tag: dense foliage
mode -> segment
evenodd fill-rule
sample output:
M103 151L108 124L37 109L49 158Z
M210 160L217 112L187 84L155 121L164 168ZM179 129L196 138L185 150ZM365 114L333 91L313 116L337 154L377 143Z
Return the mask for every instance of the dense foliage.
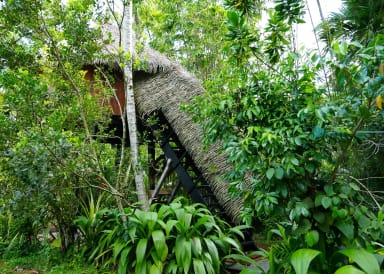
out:
M168 205L153 204L149 211L126 209L125 213L128 217L128 222L122 222L120 211L114 210L102 209L91 199L90 208L85 208L86 215L77 217L76 222L86 240L83 251L89 259L102 265L111 267L116 266L118 273L134 272L139 273L221 273L225 262L223 258L233 253L241 254L241 247L235 239L239 236L242 236L241 227L230 228L227 224L213 216L203 205L194 204L190 205L185 198L175 201Z
M259 30L254 31L248 22L249 16L241 5L232 7L228 12L227 25L228 31L226 35L228 52L227 73L217 80L221 85L212 87L188 109L201 124L204 130L207 144L219 141L223 142L223 150L234 167L227 178L231 183L233 196L245 198L244 220L251 224L255 217L272 226L277 222L281 225L277 235L285 235L286 241L272 247L270 264L272 273L290 272L293 268L289 258L294 251L305 247L321 251L312 264L311 269L320 273L333 272L344 263L336 253L343 248L365 248L371 252L383 248L382 241L384 235L382 199L377 193L381 193L382 187L379 182L375 188L369 188L366 181L382 180L380 162L373 163L368 160L373 154L376 160L382 158L382 152L375 146L380 142L376 134L370 134L382 129L383 112L381 107L384 77L382 66L383 60L383 36L377 31L364 45L357 41L334 41L328 51L332 53L324 57L314 53L301 55L290 42L292 23L301 23L302 1L277 1L264 34ZM326 67L329 81L322 83L317 76ZM372 151L366 150L364 156L360 152L365 144L374 143ZM372 169L370 174L357 172L367 166L364 158ZM358 155L363 158L357 161L353 158Z
M115 196L121 202L122 192L128 193L130 178L128 160L126 153L116 154L116 147L95 140L102 140L110 134L106 126L110 110L101 106L99 99L113 94L113 89L106 82L105 72L91 82L84 80L85 73L84 66L102 54L101 50L103 41L99 28L90 27L91 22L103 22L105 17L100 6L95 1L70 1L65 5L59 1L1 1L1 15L0 19L1 45L0 91L1 96L0 119L0 184L2 190L0 196L1 212L12 219L5 230L12 232L6 234L8 240L23 236L30 242L35 239L38 232L51 225L59 227L62 251L66 252L74 243L75 230L72 219L78 214L79 200L82 196L84 188L101 188ZM99 90L99 98L90 95L91 88ZM117 155L120 157L120 166L115 165ZM135 199L124 198L125 203ZM98 124L98 133L93 129ZM128 176L118 176L122 173Z
M224 25L225 13L224 8L218 3L221 1L190 1L188 4L181 0L159 1L145 0L137 6L139 20L140 22L139 27L142 37L148 41L151 46L173 59L178 61L190 71L195 73L199 79L203 80L212 79L212 74L221 70L224 57L222 51L221 36L225 31L225 23Z
M266 1L167 1L144 0L135 2L138 22L138 38L176 59L203 80L207 92L185 108L204 129L206 146L221 141L222 150L233 167L226 176L233 197L244 199L243 222L250 225L262 222L271 248L265 253L269 260L269 273L379 273L383 266L384 234L383 181L383 126L384 66L383 1L344 0L342 9L319 26L320 38L327 43L324 52L301 52L296 47L294 32L296 24L303 23L305 0L284 0ZM101 142L110 135L107 125L109 110L100 106L98 100L114 95L113 80L105 69L100 67L92 85L84 79L84 65L104 55L105 38L97 25L118 17L117 13L104 13L119 10L117 2L108 0L103 7L100 1L85 0L67 1L0 0L0 253L4 258L52 251L56 247L68 253L74 250L77 236L82 258L122 273L130 272L145 273L220 273L228 257L251 262L241 251L235 235L241 233L213 216L203 207L180 200L169 205L154 205L148 212L127 206L136 201L127 151ZM38 235L48 234L52 225L58 228L61 237L50 243L37 239ZM99 90L98 98L90 95L91 88ZM97 124L98 133L92 128Z

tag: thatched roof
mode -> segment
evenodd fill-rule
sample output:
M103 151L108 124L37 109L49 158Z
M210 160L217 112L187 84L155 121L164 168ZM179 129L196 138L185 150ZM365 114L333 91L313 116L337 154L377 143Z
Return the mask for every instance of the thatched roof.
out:
M210 186L217 199L230 218L236 223L240 223L240 212L243 204L241 200L233 200L228 193L229 184L222 180L224 173L231 168L226 162L226 157L218 152L219 145L211 146L208 150L204 150L202 142L203 136L202 130L199 125L193 122L191 117L180 109L182 104L203 93L204 89L199 80L189 73L177 63L172 61L165 56L145 45L140 54L134 54L134 58L139 58L144 65L139 68L139 73L136 73L139 77L134 78L134 88L138 115L143 117L152 112L157 111L161 111L175 131L179 139L192 158L195 164L203 175ZM107 47L109 51L116 52L116 42Z
M165 56L145 45L135 46L135 52L133 53L133 57L134 61L139 59L139 66L137 69L145 71L149 73L156 73L169 70L172 66L172 62ZM106 24L101 27L102 31L105 41L109 41L111 36L112 40L103 48L103 57L92 61L94 63L100 63L107 64L110 66L115 67L119 65L119 59L117 55L121 42L120 32L118 30L117 24ZM136 39L134 35L135 44L136 43Z

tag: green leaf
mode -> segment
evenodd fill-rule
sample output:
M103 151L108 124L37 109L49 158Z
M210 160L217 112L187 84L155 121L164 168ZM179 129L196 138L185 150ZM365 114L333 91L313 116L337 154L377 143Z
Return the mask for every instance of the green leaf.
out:
M208 252L204 252L202 257L204 265L206 269L206 272L209 273L218 273L215 269L213 265L212 257L211 256Z
M239 243L232 238L228 237L224 237L222 240L230 245L234 248L236 249L240 249L241 247L240 248Z
M166 264L164 273L177 274L178 272L178 267L176 261L173 259L171 260Z
M315 206L317 207L321 205L321 202L323 198L324 197L326 196L322 194L318 194L317 196L316 194L315 202Z
M218 251L216 246L213 241L207 238L204 239L204 240L206 244L208 251L211 256L212 261L212 265L217 273L219 272L220 260Z
M118 274L123 274L127 273L128 268L127 266L128 260L127 260L129 252L130 252L131 248L131 246L126 248L121 252L120 260L118 266Z
M186 240L184 241L184 245L183 247L185 251L183 261L182 263L184 271L187 272L188 272L191 265L192 259L191 244L191 240Z
M314 139L316 139L320 138L324 135L325 131L324 129L319 126L315 126L312 131L312 132Z
M238 13L233 11L229 11L227 14L228 22L229 23L232 25L236 26L239 20L239 15Z
M360 270L354 266L350 265L346 265L338 269L337 270L334 274L367 274L367 273Z
M311 163L309 163L305 165L305 169L310 173L313 173L315 169L315 166Z
M176 259L178 266L183 268L183 272L188 273L192 260L192 250L191 241L187 239L183 236L179 235L176 239L175 247Z
M346 41L342 41L341 45L340 46L340 52L342 55L346 55L346 54L348 50L348 43L347 45Z
M341 43L337 41L336 43L335 41L333 48L336 54L338 54L344 56L347 52L348 48L348 44L344 41L341 42Z
M295 144L299 146L303 145L302 144L301 138L299 137L295 137L294 140Z
M319 235L318 231L314 230L311 231L305 235L305 240L308 245L309 246L311 247L318 243L319 239Z
M324 196L323 196L321 200L321 202L322 206L326 209L330 207L332 204L332 199L330 197Z
M148 273L153 274L162 274L162 271L157 265L153 264L150 269L150 272Z
M334 190L333 189L332 185L325 185L324 188L325 193L329 196L331 196L335 194Z
M203 261L199 259L195 258L193 258L193 265L194 273L199 274L204 274L206 273Z
M342 208L342 209L337 210L337 214L338 218L339 218L343 219L347 217L348 213L347 209Z
M300 165L299 164L299 160L296 158L292 158L291 161L292 164L296 166Z
M120 254L122 250L126 245L126 243L119 242L115 242L113 245L113 262L115 262L116 264L117 258Z
M354 239L354 226L352 221L347 222L346 220L343 220L338 222L334 225L347 237L347 239L351 240Z
M280 180L281 179L283 178L284 174L284 170L280 167L276 169L275 172L275 177Z
M315 220L319 223L323 223L325 219L326 216L325 215L323 212L315 212L313 215Z
M299 249L292 254L291 259L291 263L293 266L295 270L296 274L307 274L308 272L309 266L312 260L322 252L316 250L310 249Z
M148 239L147 239L144 238L139 240L136 250L136 256L137 264L141 264L143 263L146 256L146 252Z
M225 256L225 259L232 259L239 262L245 263L249 265L255 266L256 267L261 268L261 267L258 262L246 255L236 254L232 254ZM264 256L266 254L261 254L257 253L255 254ZM252 273L255 273L254 270L255 272L254 268Z
M161 230L157 230L152 232L152 237L157 254L160 259L160 260L164 261L166 258L168 254L168 248L166 243L166 239L163 231Z
M202 251L202 247L201 240L199 237L193 237L192 240L193 244L192 245L192 249L193 255L197 257L201 255Z
M333 198L332 196L332 201L333 205L339 205L341 201L340 197L336 196L334 196Z
M169 220L166 223L164 228L167 236L169 236L173 228L178 222L177 220L171 220L173 219Z
M185 250L183 250L183 244L184 240L185 240L183 236L179 235L180 236L177 236L175 244L175 250L176 260L177 264L181 266L182 264L183 259Z
M266 173L266 175L269 180L274 176L275 170L274 168L269 168Z
M242 270L239 274L255 274L255 270L251 268L246 268ZM259 272L262 273L266 273L264 272Z
M380 274L380 268L378 262L373 254L368 252L364 249L345 249L338 252L343 254L356 263L361 269L367 273L372 274Z

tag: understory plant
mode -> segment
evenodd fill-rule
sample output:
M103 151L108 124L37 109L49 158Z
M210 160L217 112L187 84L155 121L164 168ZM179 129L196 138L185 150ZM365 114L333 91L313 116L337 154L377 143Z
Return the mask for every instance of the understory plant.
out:
M207 208L200 204L189 204L185 198L180 198L169 204L152 204L150 211L143 211L139 209L128 209L123 213L126 218L122 218L122 214L118 211L108 210L100 210L96 215L97 224L92 227L99 232L96 242L89 246L89 236L94 235L96 231L90 231L82 215L75 221L80 225L81 231L85 240L83 248L90 250L88 259L106 267L116 268L118 273L218 273L222 270L225 256L236 253L242 256L241 247L237 239L242 236L241 227L231 227L226 223L210 213Z

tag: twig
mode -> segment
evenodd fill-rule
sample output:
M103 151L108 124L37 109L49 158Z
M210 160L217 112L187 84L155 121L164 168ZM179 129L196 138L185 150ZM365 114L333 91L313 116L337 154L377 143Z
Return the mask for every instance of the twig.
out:
M362 183L361 183L359 179L352 177L354 176L349 176L349 178L350 178L356 182L366 190L366 191L372 199L376 205L376 206L380 211L381 207L381 206L377 201L374 196L368 188Z

